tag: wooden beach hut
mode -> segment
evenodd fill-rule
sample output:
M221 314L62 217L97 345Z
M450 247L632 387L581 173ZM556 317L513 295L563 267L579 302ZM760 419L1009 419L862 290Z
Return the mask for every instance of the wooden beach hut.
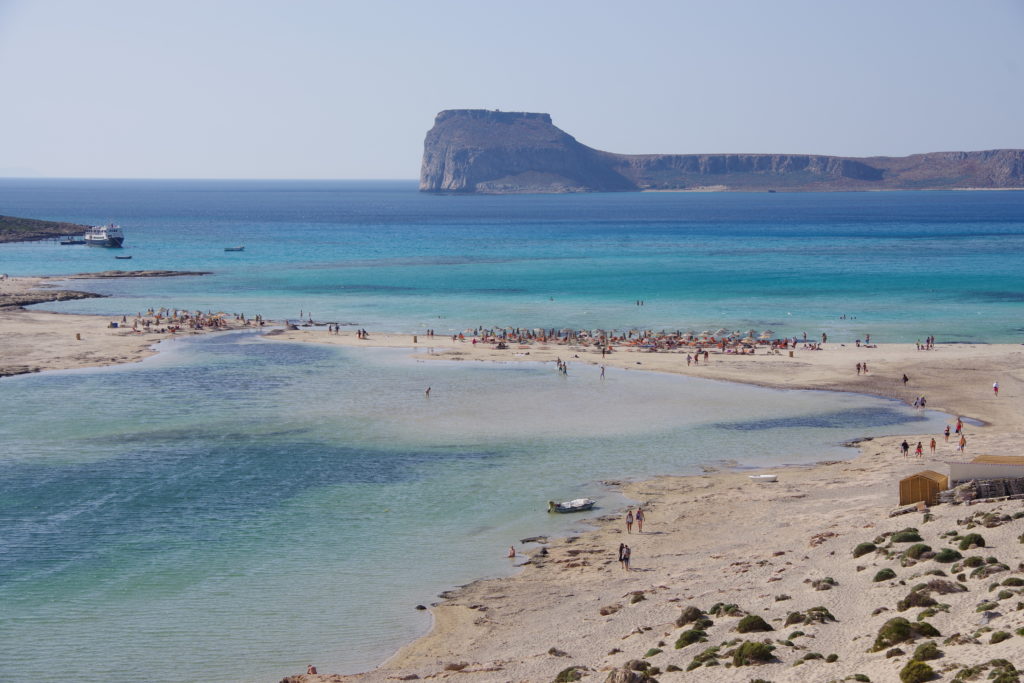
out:
M1010 479L1024 478L1024 457L1020 456L996 455L980 455L968 462L950 462L950 480L955 484L965 480Z
M948 476L929 470L925 470L909 476L901 480L899 484L899 493L900 505L909 505L921 501L926 502L929 506L934 505L938 502L938 492L948 489L949 481Z

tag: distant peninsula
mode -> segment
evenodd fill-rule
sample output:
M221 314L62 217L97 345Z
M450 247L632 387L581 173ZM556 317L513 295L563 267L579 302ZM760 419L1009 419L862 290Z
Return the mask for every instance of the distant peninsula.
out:
M72 235L78 236L83 235L89 226L70 223L41 220L0 215L0 242L34 241L58 238L63 236Z
M483 110L448 110L438 113L433 127L426 135L419 190L436 193L551 193L659 190L666 191L837 191L976 189L1024 189L1024 149L1008 149L968 152L937 152L900 157L869 157L861 158L803 154L617 154L590 148L553 125L550 114Z

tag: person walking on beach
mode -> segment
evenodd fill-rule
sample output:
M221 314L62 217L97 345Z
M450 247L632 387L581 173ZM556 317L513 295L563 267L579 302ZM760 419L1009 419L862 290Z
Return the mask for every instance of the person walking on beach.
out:
M623 567L627 571L631 570L630 569L631 549L628 545L622 544L620 551L620 561Z
M923 457L923 445L921 441L919 441L916 446L915 453L916 457L920 458Z
M930 443L930 455L934 456L936 451L936 439L932 436Z
M993 385L993 391L995 396L998 397L999 390L999 386L998 382L994 382Z
M904 373L902 377L902 381L904 385L905 387L909 381L909 377Z
M859 361L856 365L856 373L858 376L862 373L861 372L862 367L860 362Z
M963 427L962 419L958 416L955 431L958 435L962 433Z
M641 508L639 506L635 515L635 520L637 524L638 528L638 533L643 533L644 514Z
M631 509L627 509L625 520L626 527L627 529L627 533L631 533L632 526L634 521L634 517Z
M946 443L948 443L951 429L950 431L950 426L948 423L945 427L944 434L944 439Z
M603 379L605 378L605 366L601 366L600 373L600 378Z
M910 447L908 441L904 440L901 445L901 451L903 456L906 457L908 456Z
M967 442L965 435L962 432L961 434L958 447L958 451L962 453L965 449Z

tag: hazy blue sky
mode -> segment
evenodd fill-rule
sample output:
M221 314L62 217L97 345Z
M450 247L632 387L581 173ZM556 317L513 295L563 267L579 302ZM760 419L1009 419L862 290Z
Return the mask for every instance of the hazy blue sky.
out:
M1024 146L1024 3L1020 0L682 1L619 2L546 0L542 2L324 0L0 0L0 174L93 177L302 178L418 178L423 138L439 109L490 108L549 112L557 125L590 146L621 153L800 152L860 156Z

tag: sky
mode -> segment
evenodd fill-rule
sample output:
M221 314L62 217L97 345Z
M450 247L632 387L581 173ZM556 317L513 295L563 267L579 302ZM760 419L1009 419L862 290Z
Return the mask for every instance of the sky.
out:
M934 151L1024 148L1024 3L1020 0L949 1L945 0L708 0L586 1L377 0L0 0L0 175L17 177L417 179L425 134L443 109L478 108L551 113L555 125L591 147L621 153L810 153L849 156L900 155Z

